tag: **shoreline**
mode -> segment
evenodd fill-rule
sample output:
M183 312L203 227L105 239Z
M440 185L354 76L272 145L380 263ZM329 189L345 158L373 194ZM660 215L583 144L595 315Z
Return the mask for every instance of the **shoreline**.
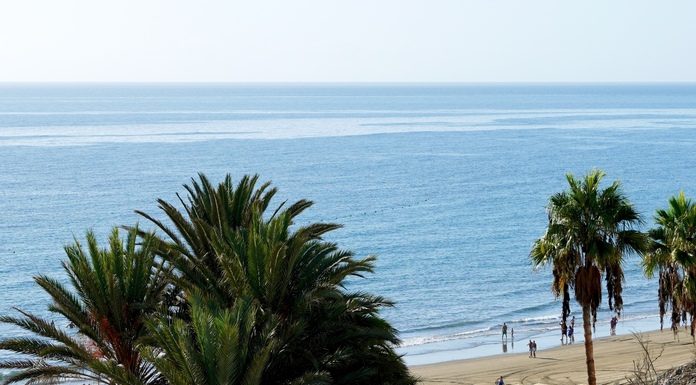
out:
M540 350L547 350L551 348L569 345L560 343L560 328L555 322L549 324L545 329L532 332L519 327L515 332L516 338L510 338L506 341L502 341L498 330L482 335L473 336L466 338L458 338L417 345L401 347L397 349L400 354L404 354L404 358L408 366L418 366L465 359L472 359L499 355L503 356L513 354L528 352L527 344L530 339L536 341ZM656 313L621 319L618 324L616 336L631 336L633 332L650 333L659 330L659 317ZM596 329L592 332L594 341L610 336L609 321L598 321ZM582 326L576 324L575 339L574 344L583 344Z
M577 343L537 350L537 359L529 358L526 352L502 354L421 365L410 365L412 372L421 379L423 385L433 385L492 384L500 375L504 377L506 384L583 384L587 382L584 342ZM597 382L601 384L626 383L626 377L634 374L634 362L642 357L642 348L634 336L627 334L597 338L593 340L595 359ZM675 340L670 329L640 333L655 357L664 348L662 355L655 363L656 369L661 372L692 361L696 358L696 348L687 330L681 328L679 332L679 341Z

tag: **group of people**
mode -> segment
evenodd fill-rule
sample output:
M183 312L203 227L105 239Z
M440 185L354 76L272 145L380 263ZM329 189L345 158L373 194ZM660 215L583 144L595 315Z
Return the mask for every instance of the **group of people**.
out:
M528 344L529 350L529 358L536 358L537 344L535 340L530 339ZM502 332L501 337L504 342L503 347L503 351L507 353L507 347L506 342L507 344L508 327L505 322L502 327ZM514 342L514 328L510 328L510 335ZM498 380L502 381L502 377Z
M530 338L528 345L529 349L529 357L532 358L536 358L537 344L535 340L531 340Z
M571 319L568 325L565 320L560 322L561 332L561 344L574 343L575 317L574 315ZM529 340L528 347L529 345L529 357L533 358L536 357L536 352L537 348L536 341ZM618 322L618 319L615 315L610 321L611 331L611 335L615 335ZM508 327L505 322L502 327L502 340L506 342L508 334ZM514 329L510 328L510 334L514 341ZM506 351L505 346L503 351Z
M573 315L569 325L566 324L565 320L561 321L560 325L561 327L561 342L562 344L566 343L570 343L574 342L575 318Z
M574 342L575 317L573 316L570 321L569 326L564 320L560 322L561 330L561 342L562 344ZM530 357L536 357L536 341L530 340L528 344ZM506 323L503 323L502 328L502 333L501 337L503 341L507 342L508 331L508 327ZM615 317L611 320L612 334L615 333L615 329L618 319ZM510 333L514 341L514 329L510 327Z
M561 330L561 343L574 343L575 317L573 316L568 325L564 320L560 322ZM529 350L529 358L536 358L537 345L536 341L530 339L528 344ZM615 335L618 322L618 318L615 316L610 320L611 334ZM508 327L505 322L502 327L502 339L507 343ZM495 382L496 385L504 385L503 377L501 376ZM514 329L510 327L510 334L514 341ZM673 325L673 330L677 328Z
M610 323L610 334L613 335L611 336L616 335L616 327L618 323L618 318L615 316L611 318Z

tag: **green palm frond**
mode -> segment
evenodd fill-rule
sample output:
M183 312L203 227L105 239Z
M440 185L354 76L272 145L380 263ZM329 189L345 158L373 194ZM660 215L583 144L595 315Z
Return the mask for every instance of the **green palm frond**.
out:
M658 291L660 315L662 321L664 315L672 309L672 323L678 323L681 314L685 312L693 315L696 309L696 286L691 283L696 281L696 204L682 192L668 199L667 209L657 209L654 218L657 226L649 231L649 240L648 251L643 260L643 267L647 277L653 277L657 272L660 281Z
M74 380L135 385L160 383L150 365L142 360L138 348L139 341L146 335L144 320L160 310L160 303L167 286L167 272L156 262L151 235L138 239L138 229L129 231L125 240L120 238L118 230L114 229L109 239L108 248L100 248L95 237L90 231L87 235L87 248L77 242L65 248L68 259L62 264L69 278L70 288L52 278L43 275L35 277L35 281L53 299L48 310L61 317L66 325L71 323L76 330L65 330L46 320L19 309L20 317L2 316L0 320L31 332L35 337L7 338L0 341L0 348L28 356L30 360L2 362L3 367L18 369L6 382L42 382Z
M252 301L265 316L260 318L275 317L279 322L274 332L279 348L273 352L263 371L263 382L268 383L285 383L306 377L320 382L330 378L335 383L359 370L356 362L373 374L353 383L357 385L379 383L380 371L389 373L390 383L410 385L413 381L400 357L393 353L393 345L398 343L396 331L378 315L379 309L392 304L382 298L361 293L346 293L344 286L349 278L360 278L374 270L374 256L356 260L351 252L339 249L336 244L325 241L323 237L342 226L329 223L295 224L297 217L312 205L311 201L301 200L291 204L281 203L274 208L270 207L277 190L268 183L259 183L258 176L245 176L235 186L229 176L216 187L202 174L185 187L187 194L175 205L159 199L159 206L168 220L167 224L139 211L168 237L158 241L157 252L164 264L173 268L172 279L181 293L205 292L209 301L224 309L234 309L239 300ZM189 380L199 375L184 376L180 373L171 377L180 376ZM191 306L191 300L187 295L182 295ZM336 357L348 357L338 361Z
M148 326L153 334L156 348L146 348L144 353L171 385L246 385L262 384L262 377L273 352L278 349L277 341L274 337L274 323L272 319L265 319L261 311L252 302L239 299L231 309L222 309L214 302L198 293L193 293L187 297L191 300L191 321L187 322L177 319L172 323L165 319L160 319L148 322Z

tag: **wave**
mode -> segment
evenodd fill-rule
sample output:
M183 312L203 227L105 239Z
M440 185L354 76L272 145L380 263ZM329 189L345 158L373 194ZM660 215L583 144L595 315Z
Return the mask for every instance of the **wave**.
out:
M532 314L551 308L558 309L560 314L560 306L556 301L551 303L542 303L535 305L511 310L496 317L496 318L501 319L508 319L512 318L517 315L522 314ZM554 317L554 315L544 315L540 317ZM502 326L502 322L500 325Z
M556 315L550 315L546 316L534 317L523 318L519 320L513 321L511 322L516 323L514 322L521 323L525 323L537 321L541 321L552 320L557 321L555 320L560 320L560 317Z
M641 320L651 318L658 316L658 314L641 314L639 315L622 317L619 321L628 321ZM605 322L608 323L608 321Z
M492 326L487 328L483 328L467 331L446 335L435 336L417 337L406 339L402 342L401 346L404 347L428 344L431 343L448 341L449 340L469 338L482 335L493 334L493 330Z
M560 321L560 317L555 314L549 314L538 316L533 316L508 320L515 315L534 313L535 311L546 310L552 305L546 303L519 309L500 315L495 316L491 319L504 319L508 326L518 324L543 323L552 323ZM402 329L402 333L410 334L420 332L443 330L479 325L487 320L463 320L460 321L436 324L431 324L423 326ZM491 324L490 328L502 328L503 322Z
M436 335L416 336L404 339L401 346L404 347L462 339L493 335L500 333L500 328L503 324L495 324L495 325L450 333ZM528 317L510 321L506 323L508 327L517 330L517 335L525 335L548 331L557 327L559 317L552 315L546 315L535 317ZM408 333L420 332L432 330L439 330L474 324L471 322L463 322L409 330Z
M475 321L460 321L458 322L454 322L439 324L432 324L425 326L418 327L414 327L409 329L402 330L402 332L407 333L421 332L435 330L439 330L460 327L471 325L475 325L481 322Z
M448 333L429 335L423 335L406 338L402 341L401 347L409 347L444 342L456 340L461 340L498 335L501 333L502 324L495 324L495 325ZM509 329L515 329L515 335L519 338L525 338L557 330L559 330L560 317L557 315L540 315L542 316L526 317L517 319L506 322ZM619 320L625 322L640 321L656 317L656 313L641 313L628 316L624 316ZM408 333L438 329L446 329L442 327L434 327L430 328L412 329ZM597 322L598 325L610 324L608 319L600 318ZM454 323L445 328L457 327ZM471 322L463 322L459 325L471 324ZM582 320L579 320L578 324L582 324ZM582 327L575 325L578 329Z

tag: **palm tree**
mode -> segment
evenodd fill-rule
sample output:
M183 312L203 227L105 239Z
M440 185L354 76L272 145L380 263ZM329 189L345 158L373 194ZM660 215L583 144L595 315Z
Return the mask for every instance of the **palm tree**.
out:
M191 304L190 320L175 319L172 323L169 319L161 318L147 322L152 336L153 347L144 349L144 353L170 385L261 385L262 377L273 352L278 348L272 323L259 321L264 315L251 301L238 300L231 309L221 309L215 301L211 301L199 293L187 295Z
M158 269L153 250L153 238L147 235L139 239L137 228L130 231L125 242L119 236L118 230L114 229L109 239L109 247L101 250L93 233L87 232L87 250L78 242L65 248L68 259L62 263L72 287L67 287L56 280L42 275L34 279L53 300L48 310L57 315L66 325L71 324L76 330L72 331L57 326L52 322L25 311L18 310L22 317L2 316L0 321L15 325L35 335L34 337L13 337L0 340L0 349L12 351L30 357L26 359L8 360L1 363L0 367L20 370L4 380L6 384L19 382L48 383L70 380L79 380L94 383L139 385L144 384L160 384L161 380L152 366L143 359L139 350L139 343L147 333L145 319L158 312L167 283L164 270Z
M552 195L548 205L549 223L545 235L536 243L551 243L545 260L553 262L555 269L558 264L560 274L570 287L574 287L575 298L582 308L588 381L589 385L596 385L592 338L592 325L596 320L596 312L601 302L602 286L601 280L603 273L606 280L610 309L620 314L623 308L622 293L623 272L622 267L623 256L629 252L643 253L646 243L646 236L634 228L642 222L640 216L620 188L618 180L602 190L600 183L605 174L599 170L591 170L581 181L570 174L566 176L569 186L569 190ZM537 252L532 249L532 261Z
M216 188L201 174L199 180L186 187L189 195L186 199L179 198L183 211L160 198L159 205L171 223L171 227L143 212L138 212L156 225L168 237L159 241L158 250L165 264L173 268L174 280L182 293L201 291L222 308L233 309L240 299L258 304L260 311L277 321L276 330L282 348L275 352L264 373L263 384L281 384L314 373L327 373L334 384L410 384L414 382L402 360L394 351L393 346L399 343L395 330L379 316L379 309L392 304L383 298L363 293L351 293L343 289L347 278L373 272L374 257L355 260L352 254L323 239L326 234L341 226L334 224L316 223L298 227L294 222L298 215L311 206L312 202L301 200L287 207L282 203L270 215L266 212L276 191L267 182L256 188L258 176L244 177L235 188L229 175Z
M644 271L648 277L653 277L657 271L659 278L658 292L661 326L666 312L671 308L671 319L672 325L678 325L683 314L690 313L692 320L691 334L694 335L694 322L693 317L696 304L696 205L682 191L679 195L671 197L668 202L668 209L658 209L655 216L657 227L652 229L648 233L651 239L650 247L643 260Z

